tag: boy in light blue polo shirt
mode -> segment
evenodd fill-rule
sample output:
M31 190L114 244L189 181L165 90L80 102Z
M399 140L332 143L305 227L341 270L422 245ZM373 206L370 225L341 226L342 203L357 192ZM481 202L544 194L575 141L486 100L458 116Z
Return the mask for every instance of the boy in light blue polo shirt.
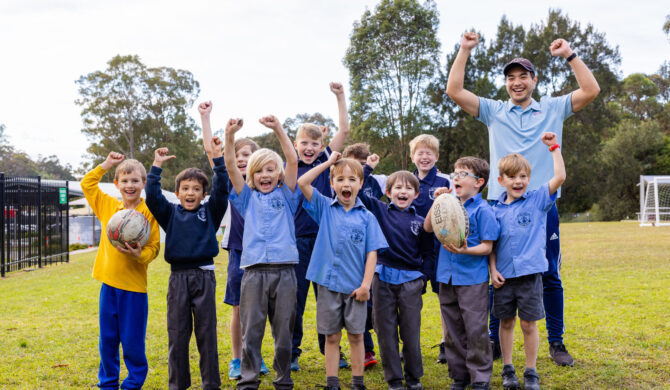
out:
M234 190L229 199L244 219L243 248L240 267L244 269L240 290L240 317L242 332L242 347L241 378L237 384L238 389L258 389L260 382L258 376L261 364L261 345L268 317L275 343L275 355L273 365L277 375L273 383L275 389L293 389L290 366L292 329L294 324L297 283L294 268L298 261L293 219L298 205L299 193L295 190L298 158L289 139L277 118L273 116L260 118L260 123L272 129L280 143L286 159L285 169L280 156L275 152L268 149L259 149L249 157L246 180L237 167L234 145L234 134L243 124L241 119L230 119L226 127L225 162Z
M501 234L494 253L488 258L493 286L493 315L500 319L500 339L503 361L503 388L518 388L519 384L512 362L513 339L517 310L524 338L524 347L526 354L526 368L524 372L524 389L540 389L539 378L535 367L536 363L539 338L536 322L544 317L542 274L548 267L545 236L546 232L547 214L553 207L558 189L564 181L566 176L564 163L555 133L543 133L541 141L548 146L553 158L553 166L554 176L537 190L527 191L530 180L531 167L527 160L519 154L511 154L504 157L498 163L499 176L498 181L505 189L494 205L494 211L501 228Z
M357 160L343 159L339 161L340 153L334 151L328 161L316 166L299 178L298 184L304 196L303 208L320 225L306 277L318 285L317 314L317 331L326 335L325 355L326 361L327 390L339 389L338 369L339 361L339 347L342 327L346 328L351 349L352 389L363 390L364 356L363 334L365 330L367 311L366 301L370 299L370 289L377 259L377 251L389 247L375 217L365 207L357 196L363 181L363 168ZM330 180L337 198L333 199L320 194L310 183L331 165Z
M492 209L482 197L480 193L487 183L489 176L489 165L485 160L475 157L462 157L455 162L452 177L454 192L467 212L469 219L469 232L465 246L458 248L452 245L440 247L436 276L436 280L440 283L439 298L442 313L449 335L445 344L445 355L452 381L451 390L464 390L472 383L472 390L488 390L493 365L487 327L488 311L488 262L487 255L491 253L494 241L498 239L500 228ZM423 227L428 231L432 231L430 211ZM444 191L438 190L436 196Z

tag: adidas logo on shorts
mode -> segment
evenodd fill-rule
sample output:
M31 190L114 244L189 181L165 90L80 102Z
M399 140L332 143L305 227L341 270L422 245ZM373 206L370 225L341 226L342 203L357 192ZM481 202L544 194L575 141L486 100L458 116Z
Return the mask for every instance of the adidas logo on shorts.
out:
M550 238L550 240L555 240L559 239L558 235L555 233L554 232Z

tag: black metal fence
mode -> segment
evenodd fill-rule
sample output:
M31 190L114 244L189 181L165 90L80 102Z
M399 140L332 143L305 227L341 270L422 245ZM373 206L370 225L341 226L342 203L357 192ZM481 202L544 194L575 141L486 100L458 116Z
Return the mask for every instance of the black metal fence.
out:
M29 268L40 268L46 265L65 262L69 262L68 229L68 181L44 180L39 177L18 177L10 176L0 173L0 227L0 242L1 248L0 273L3 278L6 272Z

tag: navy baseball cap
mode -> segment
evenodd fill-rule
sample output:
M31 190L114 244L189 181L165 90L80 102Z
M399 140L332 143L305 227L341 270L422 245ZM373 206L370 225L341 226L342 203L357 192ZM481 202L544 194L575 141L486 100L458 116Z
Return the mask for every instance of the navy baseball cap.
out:
M536 73L535 69L533 65L528 59L522 58L518 57L520 58L515 58L505 65L503 69L503 74L506 76L509 71L512 67L516 65L520 66L535 75Z

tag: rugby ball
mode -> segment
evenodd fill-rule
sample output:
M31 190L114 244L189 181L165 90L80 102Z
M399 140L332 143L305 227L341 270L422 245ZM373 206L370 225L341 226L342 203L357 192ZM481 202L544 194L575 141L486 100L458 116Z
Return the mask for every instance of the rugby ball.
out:
M445 245L453 244L454 246L459 248L465 245L469 230L469 220L467 212L459 200L451 194L445 193L436 198L433 204L431 214L431 222L434 233L440 242Z
M115 247L120 248L126 248L124 242L127 242L131 247L136 248L138 244L142 247L147 243L150 233L150 224L146 217L140 212L133 209L125 209L117 212L111 217L107 224L107 235L111 244Z

